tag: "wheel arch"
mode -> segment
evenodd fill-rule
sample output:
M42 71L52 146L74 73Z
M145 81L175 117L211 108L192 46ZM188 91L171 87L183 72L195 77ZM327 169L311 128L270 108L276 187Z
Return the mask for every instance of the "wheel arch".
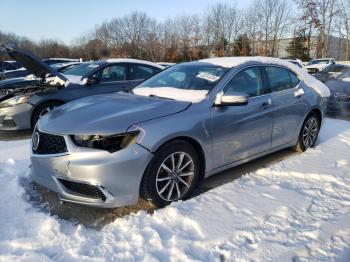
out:
M322 111L318 108L313 108L308 114L305 119L311 114L313 113L316 114L320 122L320 126L322 124L323 118Z
M65 101L58 99L51 99L47 100L44 100L35 105L35 107L33 108L30 120L31 125L32 129L34 128L33 124L34 118L34 114L35 114L37 109L41 106L45 104L52 103L58 103L62 104L66 103Z
M174 141L182 141L186 142L192 146L195 150L199 159L200 169L199 181L200 180L204 179L205 175L206 165L206 157L203 148L199 142L195 138L188 136L184 135L180 135L180 136L173 137L165 141L164 141L153 151L154 153L158 151L163 147L168 144Z

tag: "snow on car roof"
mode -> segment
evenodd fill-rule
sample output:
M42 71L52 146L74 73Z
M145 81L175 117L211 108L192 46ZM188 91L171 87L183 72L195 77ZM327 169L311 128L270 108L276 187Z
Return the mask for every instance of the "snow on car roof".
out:
M200 60L200 62L210 63L216 65L228 68L231 68L242 65L246 63L252 63L257 62L255 63L269 64L280 65L289 68L293 72L298 75L299 78L304 81L306 85L307 85L316 91L320 96L325 97L330 97L330 92L327 86L312 76L308 74L305 70L285 60L269 57L221 57L219 58L212 58Z
M155 63L148 61L135 59L129 58L113 58L109 59L104 60L109 63L118 63L122 62L127 63L137 63L146 64L152 66L157 67L161 69L164 69L164 67Z

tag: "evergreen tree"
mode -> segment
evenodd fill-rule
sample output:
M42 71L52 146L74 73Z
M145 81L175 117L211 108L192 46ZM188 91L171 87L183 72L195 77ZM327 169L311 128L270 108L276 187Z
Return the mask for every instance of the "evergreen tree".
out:
M246 34L242 34L244 35L239 35L237 39L235 40L234 45L233 55L236 56L249 56L251 52L250 41Z
M303 61L305 61L309 60L308 53L308 49L306 44L307 40L302 34L298 34L300 35L297 35L290 41L288 46L287 49L286 49L289 54L290 57L295 59L299 59Z

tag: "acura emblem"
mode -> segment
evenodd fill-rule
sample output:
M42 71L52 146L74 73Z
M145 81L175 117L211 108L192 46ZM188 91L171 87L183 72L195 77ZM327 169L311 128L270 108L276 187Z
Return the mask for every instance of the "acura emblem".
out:
M37 150L38 146L39 146L40 138L40 134L37 132L35 132L32 137L32 148L34 151Z

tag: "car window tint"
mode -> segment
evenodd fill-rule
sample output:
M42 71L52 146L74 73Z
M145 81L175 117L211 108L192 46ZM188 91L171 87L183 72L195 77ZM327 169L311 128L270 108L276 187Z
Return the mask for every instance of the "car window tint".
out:
M274 67L270 66L272 67L266 67L266 71L270 86L271 91L274 92L282 91L293 87L292 84L290 77L289 70L282 68L278 67Z
M135 80L144 79L148 78L154 74L160 70L156 70L156 68L153 68L149 66L140 65L134 64L130 64L130 80Z
M258 67L252 67L250 68L244 69L235 75L224 88L224 93L229 94L229 93L238 92L245 93L249 95L249 97L253 97L261 95L267 93L265 89L264 91L263 85L260 68Z
M290 72L289 71L290 75L290 78L292 83L292 87L296 87L300 82L300 80L294 73Z
M100 82L101 82L122 81L126 79L125 77L126 75L126 65L112 65L104 68L99 71L98 76Z

